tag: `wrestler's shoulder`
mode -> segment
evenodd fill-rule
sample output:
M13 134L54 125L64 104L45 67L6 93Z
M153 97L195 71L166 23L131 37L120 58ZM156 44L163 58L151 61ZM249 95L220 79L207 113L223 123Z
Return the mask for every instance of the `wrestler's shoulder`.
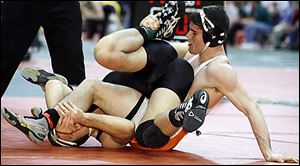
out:
M222 82L229 79L234 79L236 77L236 73L234 69L229 63L223 62L219 62L215 61L215 62L210 63L207 68L207 73L206 71L207 76L211 79L222 81Z

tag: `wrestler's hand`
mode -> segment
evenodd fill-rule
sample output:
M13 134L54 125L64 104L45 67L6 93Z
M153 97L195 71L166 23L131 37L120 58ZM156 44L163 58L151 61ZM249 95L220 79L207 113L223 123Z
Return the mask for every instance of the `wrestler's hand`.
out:
M282 163L286 162L291 163L299 163L299 158L292 156L284 156L273 153L272 152L271 157L270 155L267 159L266 157L266 161L271 162L278 162Z
M66 102L61 102L59 105L60 109L62 109L66 114L66 112L70 113L70 114L72 117L72 119L74 123L80 123L81 121L84 117L84 112L69 100Z
M160 25L158 18L161 14L161 12L158 13L154 15L150 14L143 19L140 23L141 28L142 27L146 27L146 28L148 27L152 29L154 31L159 30L157 29L161 26Z
M71 134L76 131L79 130L78 126L76 125L74 125L73 119L70 111L69 113L68 113L63 116L61 116L56 127L56 129L57 133L66 134Z
M65 120L69 122L69 124L65 123L67 125L69 125L65 127L72 128L73 132L75 132L79 130L81 125L78 124L78 123L83 117L84 112L72 103L71 102L69 99L67 102L63 101L58 104L58 108L57 109L61 117L67 116L66 117L69 119ZM73 123L73 127L71 126Z
M56 127L56 132L59 138L63 139L64 140L72 140L74 137L76 132L80 130L82 126L79 124L74 124L72 119L72 115L70 111L69 113L68 113L60 118L58 123Z

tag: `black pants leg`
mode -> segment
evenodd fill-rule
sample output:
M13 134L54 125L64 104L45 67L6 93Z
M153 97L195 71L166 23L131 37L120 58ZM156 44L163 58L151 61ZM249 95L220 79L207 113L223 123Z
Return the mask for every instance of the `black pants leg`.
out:
M82 19L80 9L79 2L69 1L60 1L55 3L47 14L46 20L43 26L50 54L52 61L52 67L54 72L60 74L64 76L69 80L69 84L76 85L80 84L85 78L85 72L84 59L82 49L82 42L81 38L82 30Z
M41 25L44 27L47 42L52 60L53 71L63 75L67 78L70 84L79 84L85 77L84 59L83 57L81 36L82 30L82 25L81 14L79 6L79 2L65 2L57 1L59 2L52 1L40 2L36 1L32 2L28 1L20 2L5 2L1 2L1 61L1 97L2 97L10 82L18 66L25 55Z
M30 2L26 1L22 2L8 2L4 1L6 2L1 2L1 18L2 16L1 25L1 81L1 97L2 97L10 82L17 68L25 55L35 36L39 28L45 11L47 7L48 9L47 5L40 2Z

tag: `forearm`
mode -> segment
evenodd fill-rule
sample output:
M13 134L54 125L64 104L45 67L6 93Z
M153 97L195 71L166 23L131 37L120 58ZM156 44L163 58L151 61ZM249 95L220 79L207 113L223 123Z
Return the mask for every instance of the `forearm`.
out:
M114 137L118 137L116 138L123 137L131 137L134 133L134 123L126 119L118 117L108 115L104 115L89 113L84 113L84 116L77 122L83 125L101 130L106 133Z
M248 116L252 129L257 141L261 151L263 155L266 160L270 157L272 152L271 145L270 137L266 122L265 121L264 116L258 105L255 105L252 111L249 111Z

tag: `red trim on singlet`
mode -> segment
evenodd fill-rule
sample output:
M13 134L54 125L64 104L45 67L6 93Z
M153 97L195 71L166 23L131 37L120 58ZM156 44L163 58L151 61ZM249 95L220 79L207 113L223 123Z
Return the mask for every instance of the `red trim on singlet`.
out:
M50 119L50 115L48 113L44 113L44 116L48 122L49 125L52 130L54 127L54 125L51 118Z

